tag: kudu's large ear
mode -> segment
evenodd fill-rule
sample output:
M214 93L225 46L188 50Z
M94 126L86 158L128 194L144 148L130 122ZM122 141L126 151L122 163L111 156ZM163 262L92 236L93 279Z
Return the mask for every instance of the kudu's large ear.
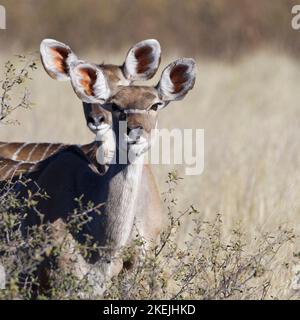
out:
M164 101L168 101L179 100L183 99L187 92L193 88L195 82L196 72L195 61L190 58L182 58L173 62L166 67L163 72L160 80L157 86L160 98Z
M70 76L72 85L75 92L79 98L83 101L87 103L104 103L110 96L110 90L104 74L100 67L90 63L80 62L79 63L70 67Z
M149 39L140 42L133 46L129 51L125 60L123 67L123 71L126 78L131 81L147 80L153 77L157 70L159 66L161 57L161 49L160 45L158 41L154 39Z
M69 46L55 40L49 39L44 39L40 45L40 51L42 63L47 73L54 79L62 81L70 80L69 73L71 63L75 63L78 59Z

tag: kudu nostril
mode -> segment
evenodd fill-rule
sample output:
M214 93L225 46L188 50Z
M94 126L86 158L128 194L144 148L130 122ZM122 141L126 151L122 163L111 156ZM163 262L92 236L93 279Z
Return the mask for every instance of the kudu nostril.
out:
M141 126L137 126L132 128L128 127L127 128L127 135L134 139L139 140L142 134L143 127ZM131 136L130 134L131 132Z
M87 119L88 123L90 123L96 126L100 125L101 124L105 121L105 117L102 115L100 116L89 116Z
M98 120L97 118L99 124L102 124L100 123L104 122L105 118L103 115L102 116L98 116Z
M137 126L135 127L130 127L132 128L128 127L127 128L127 134L128 134L132 131L134 130L136 132L141 132L143 128L142 126Z

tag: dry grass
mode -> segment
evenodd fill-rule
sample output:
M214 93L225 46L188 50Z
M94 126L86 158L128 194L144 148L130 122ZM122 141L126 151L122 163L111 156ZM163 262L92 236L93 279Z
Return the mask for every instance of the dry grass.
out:
M297 4L297 0L282 0L278 1L262 0L182 0L78 0L70 2L69 0L29 0L16 2L9 0L2 0L1 4L7 9L7 30L0 33L0 43L5 44L5 48L37 48L42 38L49 37L68 43L71 47L77 50L87 50L101 48L108 52L126 49L134 43L147 38L157 38L165 50L178 50L182 55L199 54L214 57L233 59L255 49L267 46L273 46L293 54L298 57L300 45L298 33L291 28L291 9L293 5Z
M247 234L250 247L254 233L260 234L268 230L273 231L281 225L286 225L293 228L300 235L300 152L300 125L300 93L298 86L300 75L300 65L285 55L276 55L272 52L262 52L245 58L233 65L198 59L198 76L195 88L184 101L172 104L161 113L160 127L175 128L205 128L205 170L201 176L184 177L183 167L176 167L185 180L179 187L178 207L182 209L193 203L198 209L203 218L208 219L217 213L221 213L224 224L223 232L224 236L240 221L242 227ZM50 79L40 67L32 83L32 99L37 104L32 111L19 111L15 116L22 125L0 127L0 139L6 141L40 141L78 143L90 142L92 137L85 125L81 104L73 92L69 83L62 83ZM281 268L286 262L291 263L292 252L300 251L296 241L280 253L272 263L272 267L276 275L275 285L272 289L274 297L286 289L291 277L290 268ZM154 166L157 179L163 191L166 174L173 166ZM122 62L122 56L102 57L99 53L89 55L91 61ZM189 230L187 226L180 236L183 241ZM175 58L173 56L163 61L163 66ZM4 65L5 57L1 57L0 65Z

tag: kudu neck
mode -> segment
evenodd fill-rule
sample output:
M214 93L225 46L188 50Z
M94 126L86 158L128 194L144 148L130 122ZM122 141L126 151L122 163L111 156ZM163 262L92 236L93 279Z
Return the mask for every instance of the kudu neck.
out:
M141 188L141 182L143 166L143 162L141 160L139 163L127 164L113 164L111 165L108 173L110 177L108 195L105 207L105 211L107 216L106 240L111 244L113 248L118 248L125 245L129 238L133 227L134 219L136 215L136 206Z
M91 163L101 175L105 174L109 169L109 167L114 161L116 147L114 135L110 130L105 135L98 137L97 135L94 142L84 145L81 148Z
M95 141L89 146L88 156L94 165L103 169L103 163L99 161L105 160L105 173L102 179L101 192L106 190L104 199L103 200L105 204L103 213L105 218L105 234L98 235L101 245L109 245L113 250L125 245L129 238L132 230L136 212L136 205L141 187L141 181L144 155L142 155L133 163L128 163L126 153L119 148L115 142L114 136L107 136L101 141ZM104 153L105 157L102 157Z
M125 245L129 239L133 226L136 213L136 205L141 187L141 181L143 166L143 154L138 162L130 164L128 163L109 163L108 168L101 177L101 185L99 185L99 191L104 205L100 219L103 227L100 233L98 227L94 228L98 224L92 225L92 234L98 241L101 246L109 246L113 251ZM95 140L92 144L84 146L85 152L93 165L97 167L99 172L104 166L98 162L99 156L97 156L103 146L103 142ZM119 150L115 148L115 155L118 159Z

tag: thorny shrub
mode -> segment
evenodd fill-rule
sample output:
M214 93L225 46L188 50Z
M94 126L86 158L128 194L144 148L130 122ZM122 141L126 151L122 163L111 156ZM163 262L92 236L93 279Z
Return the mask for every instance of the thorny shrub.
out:
M17 55L16 61L9 60L5 63L2 78L0 78L0 125L6 124L17 123L17 120L9 119L12 113L21 108L25 109L29 109L33 104L30 98L29 91L27 85L29 80L32 80L31 75L33 71L37 69L36 59L37 58L33 55L29 57L25 55Z

